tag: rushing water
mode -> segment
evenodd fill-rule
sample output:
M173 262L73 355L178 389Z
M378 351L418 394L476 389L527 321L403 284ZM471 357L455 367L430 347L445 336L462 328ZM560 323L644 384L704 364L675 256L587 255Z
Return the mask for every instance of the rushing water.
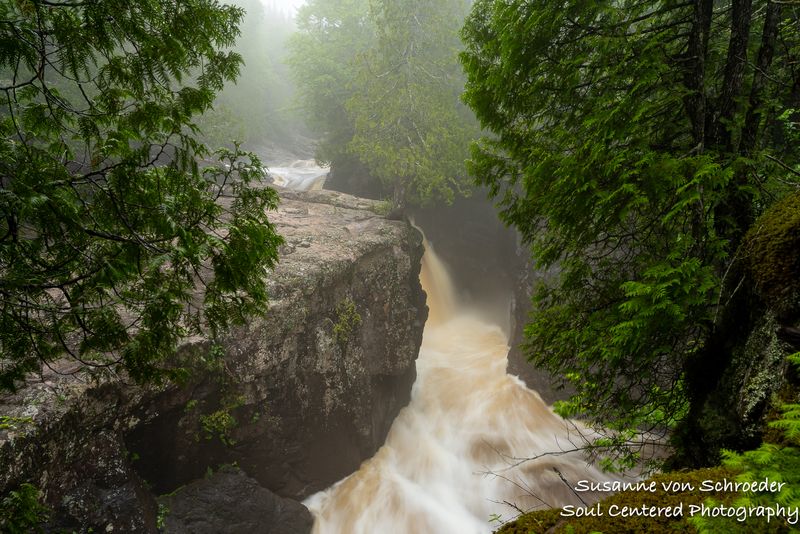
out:
M497 521L511 519L521 510L590 502L597 496L578 494L570 488L579 480L603 481L611 478L586 462L580 453L563 453L580 445L590 432L575 422L568 422L555 415L536 393L526 388L520 380L506 373L508 341L499 327L480 318L479 314L461 309L445 267L427 242L420 278L428 297L429 317L425 327L410 404L396 417L383 447L355 473L326 490L308 498L305 504L316 514L315 534L430 533L484 533L498 527ZM534 461L522 459L548 453Z
M270 164L267 172L272 177L275 184L286 188L303 191L314 190L321 189L329 170L329 167L321 167L313 160L297 160L290 163Z

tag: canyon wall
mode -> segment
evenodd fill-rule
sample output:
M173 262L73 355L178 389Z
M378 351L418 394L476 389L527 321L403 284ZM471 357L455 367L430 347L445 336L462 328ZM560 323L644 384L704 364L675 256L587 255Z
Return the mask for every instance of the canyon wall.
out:
M206 339L188 339L178 353L194 371L183 385L139 387L113 374L91 374L65 362L30 380L17 394L0 396L0 496L28 482L42 490L44 503L52 510L49 528L77 528L119 532L152 532L165 524L175 531L209 532L220 527L207 517L193 517L191 502L221 491L202 487L215 483L257 488L243 493L274 505L276 525L296 525L297 532L311 527L308 512L297 501L352 472L381 445L396 414L408 401L427 310L418 278L422 248L421 235L406 223L384 219L379 213L381 204L334 192L299 193L282 190L281 208L271 219L285 238L280 264L269 274L271 303L266 315L232 331L215 347ZM244 514L265 509L242 498L219 512L231 514L230 506L239 506Z

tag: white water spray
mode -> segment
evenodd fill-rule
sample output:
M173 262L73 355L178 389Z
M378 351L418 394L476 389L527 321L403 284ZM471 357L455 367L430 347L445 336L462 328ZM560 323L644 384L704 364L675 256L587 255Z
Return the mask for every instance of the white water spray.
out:
M615 479L589 464L579 452L564 453L592 438L588 429L554 415L537 393L526 388L518 378L506 374L508 345L500 328L458 308L457 298L444 265L427 242L420 278L427 295L430 311L417 364L417 376L409 404L395 419L384 446L355 473L328 489L308 498L305 503L316 516L315 534L487 533L498 527L496 520L510 520L522 510L583 504L596 500L598 496L586 493L578 494L571 488L579 480L603 481ZM522 460L545 453L537 460Z
M329 171L329 167L322 167L317 164L315 160L295 160L290 163L282 164L269 165L267 173L272 177L275 184L290 189L302 191L317 190L321 189Z

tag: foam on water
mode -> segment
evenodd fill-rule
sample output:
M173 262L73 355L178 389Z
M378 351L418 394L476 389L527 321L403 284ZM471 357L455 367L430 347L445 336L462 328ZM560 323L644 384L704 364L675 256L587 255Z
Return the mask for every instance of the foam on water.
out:
M330 168L320 166L313 160L297 160L290 163L282 164L269 165L267 172L273 179L275 184L286 188L303 191L316 190L321 189Z
M315 534L429 533L487 533L499 525L489 520L497 514L507 521L521 510L592 502L597 496L575 493L570 486L578 480L604 481L614 479L588 463L579 452L565 452L583 444L592 433L580 424L564 420L553 413L536 392L527 389L521 381L506 373L508 344L500 328L481 319L478 314L460 309L447 269L427 242L420 278L428 297L429 315L417 364L417 377L408 406L396 418L383 447L355 473L326 490L309 497L305 503L316 516ZM532 461L520 461L544 453L548 454Z

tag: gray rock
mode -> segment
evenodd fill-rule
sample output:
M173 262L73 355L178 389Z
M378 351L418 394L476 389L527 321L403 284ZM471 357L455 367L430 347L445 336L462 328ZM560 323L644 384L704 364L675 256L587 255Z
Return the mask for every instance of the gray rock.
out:
M0 396L0 414L17 423L0 430L0 497L27 481L43 490L45 503L53 509L53 524L118 532L155 531L154 494L165 494L204 476L208 468L235 463L267 489L281 496L300 499L348 475L382 444L395 415L408 402L427 309L418 278L422 250L420 234L407 224L379 217L382 204L334 192L282 193L281 209L270 218L288 242L303 244L284 253L277 268L269 276L270 306L265 316L231 332L221 343L223 359L213 359L208 339L187 339L178 354L196 372L184 385L137 387L118 375L90 373L66 361L33 379L16 395Z
M313 526L313 517L307 508L299 502L279 497L261 486L236 468L224 468L207 478L196 481L159 500L160 508L160 521L166 534L235 534L248 533L271 534L309 534Z

